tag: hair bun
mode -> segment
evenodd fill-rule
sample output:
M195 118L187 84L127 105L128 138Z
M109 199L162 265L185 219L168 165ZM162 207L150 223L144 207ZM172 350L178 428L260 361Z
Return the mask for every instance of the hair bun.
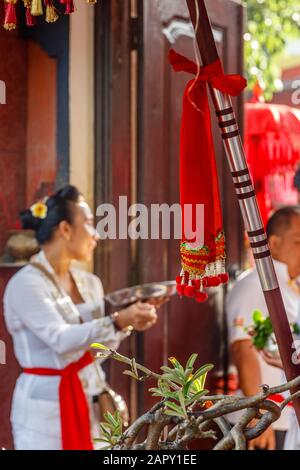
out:
M80 200L81 194L77 188L71 185L67 185L49 197L45 200L36 202L28 209L20 213L20 217L23 228L34 230L39 244L42 245L51 240L56 229L62 221L66 221L71 225L73 222L73 207L71 203L76 203Z
M33 216L32 211L28 209L23 211L20 214L20 218L23 229L27 229L34 230L36 233L39 229L42 221L42 219Z

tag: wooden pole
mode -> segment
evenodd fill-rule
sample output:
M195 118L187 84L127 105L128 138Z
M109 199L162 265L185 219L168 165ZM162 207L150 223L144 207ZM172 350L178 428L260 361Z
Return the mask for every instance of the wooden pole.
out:
M268 244L253 185L247 164L241 137L230 97L211 87L210 89L219 123L223 141L244 222L249 238L261 284L278 345L279 350L287 380L292 380L300 375L300 365L292 363L293 345L293 339L282 298ZM212 30L204 0L186 0L189 9L192 21L196 31L196 37L203 65L208 65L214 62L219 58ZM296 398L293 402L297 417L300 425L300 398ZM198 5L199 17L199 25L197 30L197 14L196 5Z

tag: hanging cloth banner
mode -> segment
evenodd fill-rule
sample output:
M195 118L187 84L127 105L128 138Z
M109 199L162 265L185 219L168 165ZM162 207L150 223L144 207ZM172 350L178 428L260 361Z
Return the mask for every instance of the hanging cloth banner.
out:
M19 9L24 11L24 15L26 19L26 25L31 27L37 24L36 18L43 16L47 23L55 23L63 12L55 6L64 5L64 14L70 15L76 11L76 8L73 0L20 0L19 4L23 4L23 7ZM17 20L16 9L18 0L4 0L4 28L9 31L17 28ZM98 0L86 0L86 3L95 4Z
M246 80L238 75L225 75L220 60L199 69L196 64L173 50L169 51L169 61L176 72L184 71L196 75L196 79L191 80L186 86L183 99L183 107L180 144L180 202L182 210L182 238L180 248L182 270L180 275L176 279L178 292L180 296L194 297L198 302L205 302L208 297L203 287L216 287L228 281L228 275L225 271L225 245L215 153L211 127L211 121L207 90L207 83L213 87L232 96L240 94L247 84ZM203 216L199 222L199 214Z

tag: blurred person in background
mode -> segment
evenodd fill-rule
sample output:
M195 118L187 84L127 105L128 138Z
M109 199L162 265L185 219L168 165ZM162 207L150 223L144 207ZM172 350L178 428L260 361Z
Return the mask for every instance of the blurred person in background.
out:
M230 347L233 361L237 369L240 390L236 393L246 396L255 395L261 390L260 386L265 383L272 387L281 384L283 380L281 371L273 366L266 363L253 346L251 338L245 329L253 323L252 317L254 310L261 310L265 316L269 315L256 268L244 273L240 276L232 289L228 294L226 300L226 307ZM289 322L295 323L298 316L300 297L300 206L286 206L276 211L269 220L267 226L267 233L268 241ZM249 449L282 449L286 432L289 427L289 417L291 410L286 407L282 414L281 418L259 437L249 443ZM231 421L235 423L240 417L240 413L231 414Z
M115 350L127 335L129 330L145 331L155 325L157 318L155 306L145 303L137 303L110 316L104 316L103 288L99 278L72 265L73 261L90 262L99 237L95 229L92 212L77 188L69 185L55 193L44 202L38 202L20 214L23 228L35 230L41 250L28 265L13 276L6 289L4 299L5 322L13 340L15 355L23 371L17 381L14 391L11 414L11 420L15 450L58 450L62 449L93 450L93 437L99 437L99 420L93 405L94 399L102 392L105 377L99 361L92 358L89 349L92 342L99 342Z

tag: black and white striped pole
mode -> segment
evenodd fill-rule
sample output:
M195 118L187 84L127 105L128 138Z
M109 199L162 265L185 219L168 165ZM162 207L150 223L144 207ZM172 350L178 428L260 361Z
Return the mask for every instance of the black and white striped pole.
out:
M226 154L247 233L249 238L261 284L274 330L285 373L288 381L300 376L300 365L292 363L292 352L293 338L283 302L268 244L254 189L246 159L243 145L230 96L210 87L210 91L218 119ZM197 42L202 60L204 66L214 63L219 58L204 0L186 0L196 32ZM300 425L300 398L296 398L293 402L297 417Z

